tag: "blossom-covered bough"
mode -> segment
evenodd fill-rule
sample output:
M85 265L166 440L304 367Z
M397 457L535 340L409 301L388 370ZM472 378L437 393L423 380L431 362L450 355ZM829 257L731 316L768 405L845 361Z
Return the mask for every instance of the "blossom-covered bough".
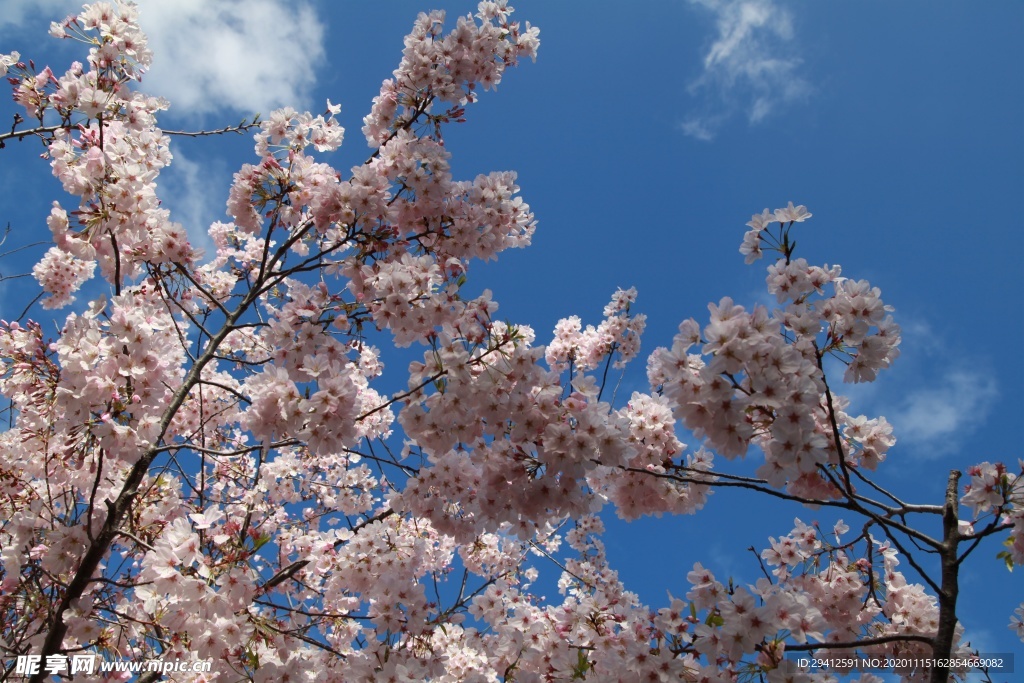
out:
M54 244L33 269L48 309L65 308L98 272L106 293L74 308L51 340L37 321L0 325L0 389L10 402L11 427L0 436L0 680L12 678L15 656L93 653L107 659L210 659L213 672L167 674L180 681L389 681L832 680L835 673L802 671L788 652L909 658L929 663L899 672L908 680L942 680L967 670L971 650L956 617L958 571L982 540L1009 533L1006 563L1024 563L1024 479L1001 464L976 464L962 498L958 471L950 474L946 499L932 506L907 503L868 478L895 442L886 419L855 415L825 377L829 356L846 362L845 382L871 381L898 356L899 330L875 287L793 257L793 232L810 214L800 205L754 215L741 249L750 262L772 252L767 283L780 308L745 310L727 298L710 307L710 322L684 321L671 347L656 350L647 361L651 390L617 406L603 401L608 368L636 357L645 318L632 312L636 292L617 291L596 328L575 317L561 321L545 346L528 326L497 322L489 293L468 300L460 294L470 263L529 243L535 222L509 171L453 181L441 132L521 58L536 56L538 29L513 21L505 1L498 0L444 33L441 13L419 15L393 78L385 81L362 128L372 151L363 165L341 172L316 158L343 142L334 104L319 116L284 109L258 124L255 161L236 173L227 208L232 221L209 227L216 254L202 257L157 199L157 177L172 158L156 117L168 105L135 89L151 57L130 2L96 3L51 30L89 45L88 59L60 75L0 54L22 112L3 140L43 137L53 172L77 205L54 203L48 222ZM697 563L689 574L690 592L652 611L624 587L605 556L599 512L609 503L621 517L696 512L716 486L840 510L848 521L826 530L801 522L762 551L764 577L752 586L725 584ZM422 348L422 360L409 364L407 391L379 393L386 345ZM750 453L764 460L754 477L713 469L715 453L730 460ZM561 601L544 602L532 589L540 572L558 572ZM941 537L921 532L929 515L943 520ZM677 438L677 422L701 442L689 450ZM1024 638L1024 606L1013 621Z

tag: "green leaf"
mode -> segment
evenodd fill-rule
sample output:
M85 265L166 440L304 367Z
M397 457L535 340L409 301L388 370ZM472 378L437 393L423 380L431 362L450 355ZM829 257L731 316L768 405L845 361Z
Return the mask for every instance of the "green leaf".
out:
M1003 560L1006 565L1008 570L1012 572L1014 567L1014 564L1011 553L1008 551L1002 551L997 553L996 557Z
M573 679L585 679L587 670L588 671L590 667L588 658L584 650L581 647L578 651L578 659L573 671Z
M263 533L255 539L252 552L258 551L261 547L265 545L271 540L271 536L269 534Z

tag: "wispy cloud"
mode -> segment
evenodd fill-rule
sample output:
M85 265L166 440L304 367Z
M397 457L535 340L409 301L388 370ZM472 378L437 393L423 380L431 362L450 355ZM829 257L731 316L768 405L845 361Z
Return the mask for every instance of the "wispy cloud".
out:
M43 20L42 25L48 26L51 21L59 21L80 9L83 3L76 0L6 0L3 4L0 13L0 33L5 33L10 29L20 29L28 23Z
M308 96L315 83L315 69L324 59L324 27L312 4L302 0L145 0L140 3L140 21L155 55L153 67L145 77L142 88L147 93L166 97L172 104L172 116L197 119L207 114L230 112L247 116L286 105L298 108L309 105ZM82 9L83 0L3 0L0 12L0 35L8 36L38 22L42 28Z
M315 81L315 68L324 58L324 28L313 7L308 3L282 0L222 0L212 3L207 0L145 0L140 9L140 20L155 56L153 67L144 80L143 89L171 100L173 115L197 118L210 113L229 111L250 115L258 112L265 113L282 105L304 106Z
M770 0L688 0L692 4L697 5L714 14L718 34L704 58L702 74L690 84L689 91L697 100L696 112L679 125L684 134L706 141L713 140L720 126L737 111L743 111L750 123L757 123L784 106L802 99L810 92L810 86L799 74L800 59L795 50L793 22L789 11Z
M227 220L225 216L226 189L230 183L230 172L218 173L218 163L208 164L199 162L186 156L180 145L172 144L173 163L160 175L159 192L162 203L171 213L171 220L182 224L185 228L192 246L204 250L206 261L214 255L214 245L208 233L209 226L216 220ZM225 196L219 196L222 190Z
M997 379L983 359L971 366L964 365L953 351L943 344L943 336L935 331L927 321L904 315L900 321L903 346L915 357L899 358L896 363L909 362L914 369L910 376L912 383L903 393L893 388L883 389L878 397L885 408L883 412L893 425L895 435L902 446L909 446L917 456L938 457L959 449L971 435L983 426L1000 393Z
M949 452L959 446L965 438L982 425L999 393L996 380L987 374L976 370L960 369L951 369L934 384L912 391L897 403L890 419L897 437L902 442L916 447L919 452L938 456Z
M943 343L944 338L925 321L904 315L900 319L903 352L892 369L881 373L876 383L840 384L833 379L842 377L845 371L843 363L831 357L825 358L825 369L835 391L850 399L849 414L884 415L892 426L899 451L920 459L938 458L961 450L970 437L982 428L1000 395L999 382L983 358L971 366L963 364L958 354Z
M712 141L715 136L715 131L717 127L717 123L706 120L694 119L690 119L679 124L680 128L685 134L702 141Z

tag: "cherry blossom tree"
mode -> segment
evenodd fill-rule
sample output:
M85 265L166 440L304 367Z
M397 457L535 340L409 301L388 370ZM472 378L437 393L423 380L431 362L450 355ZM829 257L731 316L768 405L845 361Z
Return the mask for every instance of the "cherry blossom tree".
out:
M633 290L615 292L596 326L564 318L547 341L526 325L499 321L491 294L462 295L470 265L528 245L536 224L511 171L453 180L443 134L515 64L538 53L538 29L513 20L505 0L487 1L445 33L443 13L420 14L406 40L401 62L364 119L366 163L339 171L317 157L343 144L334 104L318 115L287 109L216 132L255 130L255 159L236 172L227 208L230 220L209 226L215 254L203 256L159 202L158 177L173 158L157 119L169 104L142 91L151 57L132 2L96 3L51 28L53 36L81 41L89 55L62 72L0 54L20 112L0 143L39 137L53 173L73 200L54 201L48 221L53 243L31 271L44 293L37 316L58 315L59 333L50 338L39 320L0 324L0 390L9 402L10 428L0 435L0 646L9 680L16 655L96 654L106 659L213 660L213 672L166 674L179 681L287 681L834 680L847 669L807 671L794 656L902 658L902 679L944 681L968 671L973 651L957 617L959 571L982 543L1005 538L1007 565L1024 563L1024 485L1020 470L987 461L949 474L945 500L913 504L871 480L896 442L886 418L857 415L836 384L874 381L899 355L900 331L878 288L796 257L794 237L811 214L801 205L754 214L740 249L749 264L769 254L767 288L779 307L745 309L727 297L709 307L709 321L684 320L674 341L646 359L650 390L617 405L606 401L607 372L636 358L644 325ZM603 509L627 518L698 512L715 489L727 487L838 512L847 520L827 529L799 521L759 552L763 579L741 586L694 563L685 594L649 608L622 584L601 543ZM406 391L379 391L388 347L414 347ZM558 575L559 598L544 601L535 589L542 573ZM743 456L761 463L753 477L717 465ZM828 376L831 358L846 364L843 378ZM1010 623L1024 639L1024 605Z

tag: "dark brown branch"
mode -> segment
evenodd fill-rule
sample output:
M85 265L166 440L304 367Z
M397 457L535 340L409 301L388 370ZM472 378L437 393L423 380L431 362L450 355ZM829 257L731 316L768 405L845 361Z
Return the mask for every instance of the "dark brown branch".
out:
M959 570L958 553L958 545L961 538L959 531L958 489L961 472L951 469L947 482L943 520L944 537L941 552L942 563L941 576L941 587L938 592L939 604L939 619L938 628L934 641L932 655L937 664L931 669L930 683L947 683L949 675L948 659L952 653L957 623L956 609L959 590L958 579Z
M164 130L163 133L170 136L177 136L194 138L198 137L227 134L230 133L241 134L261 125L260 114L255 114L251 122L244 119L238 124L234 126L226 126L222 128L214 130L186 131L170 131Z
M972 541L967 550L963 552L957 560L959 565L975 550L983 539L993 534L1012 528L1013 524L1008 522L1004 523L999 523L1000 516L998 514L990 524L981 531L970 534L961 534L961 541L966 540Z
M100 531L89 545L84 554L62 597L44 628L48 628L40 654L44 657L60 653L67 630L63 617L72 604L85 593L103 559L118 533L121 523L129 512L139 493L139 487L157 454L175 416L185 401L192 388L200 381L203 369L213 359L216 350L233 330L235 324L256 300L256 292L250 292L243 299L238 308L229 315L220 330L211 339L206 349L190 368L181 385L172 397L162 416L153 446L142 455L129 472L115 501L105 500L108 514ZM43 671L30 679L30 683L42 683L47 675Z
M393 509L389 508L380 513L351 528L352 533L356 533L363 528L371 524L389 517L397 513ZM344 541L339 540L334 543L334 548L337 549L344 545Z
M184 131L162 131L165 135L174 136L189 137L193 138L231 133L241 134L261 125L258 113L251 122L244 119L239 125L229 126L214 130ZM37 136L48 136L61 130L68 131L74 130L78 126L63 123L47 126L39 126L31 129L15 130L5 133L0 133L0 143L9 140L22 140L28 137Z
M821 649L852 649L895 642L919 642L932 645L934 640L926 636L911 634L900 634L896 635L882 636L847 642L810 643L804 644L785 644L786 651L802 652L807 651L811 652Z
M815 342L815 353L822 383L825 388L825 394L827 405L829 422L832 429L832 435L837 453L839 465L843 478L844 488L846 495L852 498L854 496L848 466L841 436L836 417L833 399L827 380L826 374L823 367L822 354Z
M60 130L72 130L73 126L62 124L49 126L42 126L30 129L16 130L6 133L0 133L0 144L7 140L15 139L20 141L28 137L49 135Z
M300 560L292 563L278 572L259 588L261 591L266 592L289 579L302 569L309 564L309 560Z

